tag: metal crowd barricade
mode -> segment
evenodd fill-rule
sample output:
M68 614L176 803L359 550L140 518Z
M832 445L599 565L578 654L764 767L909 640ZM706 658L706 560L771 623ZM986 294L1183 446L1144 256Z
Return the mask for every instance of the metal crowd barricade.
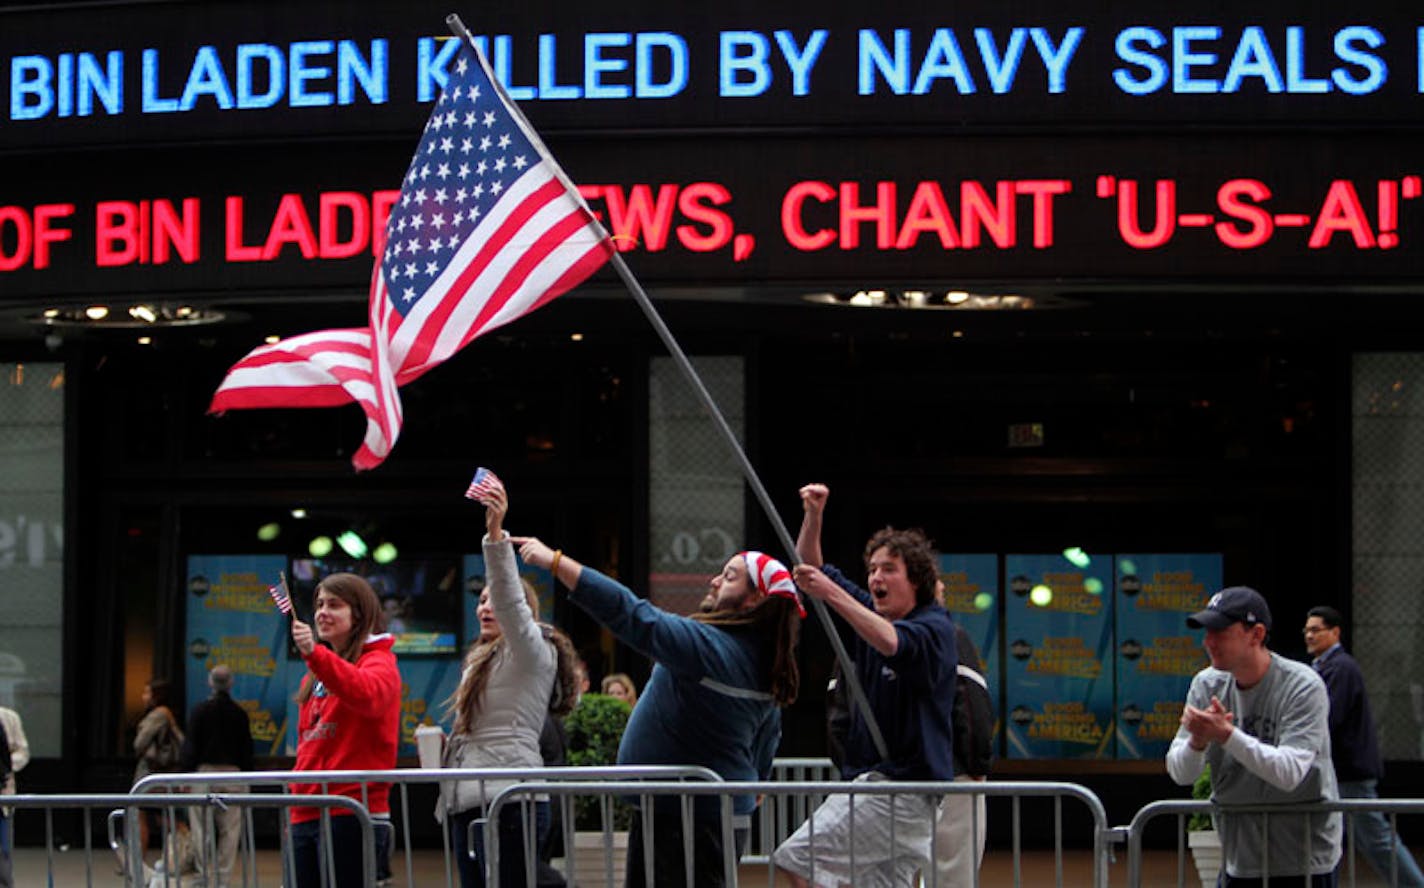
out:
M767 797L754 813L747 849L742 858L742 863L752 865L768 863L772 851L798 828L824 799L826 792L809 795L786 796L774 795ZM838 779L839 774L830 758L777 758L772 762L771 782L828 782Z
M147 883L149 876L137 839L137 826L124 813L138 806L164 809L170 824L176 808L212 808L239 807L248 810L258 807L285 808L297 804L321 809L324 817L333 809L343 809L356 818L361 832L363 868L371 882L375 871L374 841L371 819L363 806L346 796L242 793L238 794L216 794L169 793L158 795L131 793L127 794L62 794L5 796L5 805L16 810L41 809L45 814L47 884L56 885L55 838L53 817L56 810L77 809L109 809L107 845L122 858L132 884ZM84 816L85 886L94 886L92 827L89 818ZM183 874L164 866L161 881L165 887L183 888ZM124 821L126 839L121 841L115 831L115 823ZM167 863L169 847L166 833L160 863Z
M1177 839L1176 880L1178 888L1196 882L1186 880L1186 819L1195 813L1208 813L1218 817L1261 817L1263 834L1267 834L1271 817L1298 817L1302 821L1306 848L1310 847L1310 819L1303 815L1343 813L1346 821L1342 841L1343 846L1340 870L1342 887L1353 888L1358 884L1356 878L1354 814L1375 812L1386 814L1398 842L1397 816L1402 813L1424 813L1424 799L1343 799L1337 801L1280 805L1219 805L1203 800L1169 800L1150 803L1136 813L1126 831L1128 847L1128 888L1139 888L1143 885L1144 833L1151 820L1175 814ZM1272 866L1267 847L1262 847L1263 883L1269 887ZM1387 884L1397 886L1400 880L1395 860ZM1123 829L1114 831L1120 836Z
M291 784L315 784L326 793L333 784L360 784L362 796L359 802L364 811L367 803L367 783L391 784L400 809L406 886L417 885L411 841L409 787L414 784L437 785L459 781L476 781L494 784L528 780L551 781L595 781L617 785L633 781L721 781L717 773L703 766L617 766L508 769L428 769L212 772L151 774L138 781L130 792L149 801L157 797L167 799L172 789L216 784L254 786L268 784L279 786L285 794ZM444 883L449 888L458 884L448 829L440 828ZM251 818L244 823L242 846L245 861L255 856ZM562 808L565 824L572 824L572 792ZM289 853L288 826L284 823L281 828L284 859ZM287 794L293 805L304 805L308 796ZM137 846L137 823L127 826L133 833L128 847ZM212 841L201 852L216 854ZM324 844L328 858L331 845L329 838ZM159 807L146 801L145 807ZM572 856L572 840L567 851Z
M493 885L497 877L499 848L492 831L505 804L526 804L538 795L561 796L567 795L636 796L641 806L647 807L657 795L680 797L687 884L692 884L690 844L693 796L720 796L719 825L723 838L723 875L728 884L735 884L737 866L733 833L732 796L751 794L768 798L840 794L857 795L929 795L938 798L952 793L1011 798L1013 823L1014 886L1022 886L1021 803L1024 798L1043 797L1053 800L1055 831L1055 886L1064 886L1064 860L1062 802L1065 797L1083 802L1092 818L1091 887L1107 888L1109 859L1113 831L1109 829L1105 809L1098 797L1080 785L1055 782L903 782L881 781L843 782L773 782L673 783L656 781L640 782L635 787L598 781L585 781L576 783L536 782L515 784L501 791L486 808L487 882ZM652 846L656 841L650 821L644 819L644 870L648 888L669 888L661 885L653 887ZM921 875L926 885L937 888L938 875L932 865ZM766 859L768 887L776 884L776 871L768 855ZM930 860L937 858L937 840L931 827ZM892 845L897 825L893 817L889 825ZM815 831L813 821L810 838L814 854ZM528 883L533 886L532 871Z

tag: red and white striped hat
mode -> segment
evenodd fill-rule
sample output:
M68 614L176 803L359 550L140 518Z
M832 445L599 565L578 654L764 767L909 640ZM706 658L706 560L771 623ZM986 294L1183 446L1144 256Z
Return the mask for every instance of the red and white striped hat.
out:
M749 574L758 591L765 595L788 598L796 604L801 617L805 618L806 612L800 598L800 593L792 579L790 572L782 562L760 551L748 550L740 553L748 565Z

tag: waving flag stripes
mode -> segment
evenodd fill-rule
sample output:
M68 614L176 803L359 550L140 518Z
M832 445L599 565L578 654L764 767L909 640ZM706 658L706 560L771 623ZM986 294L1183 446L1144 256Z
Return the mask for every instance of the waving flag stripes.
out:
M286 582L284 573L282 573L279 580L279 584L269 587L269 593L279 611L288 615L293 615L293 608Z
M484 467L478 467L476 472L465 494L467 498L484 503L485 499L496 489L503 486L502 482L495 473Z
M583 281L611 256L608 238L528 124L495 83L490 69L474 48L464 41L451 66L445 89L432 112L387 225L383 252L374 269L369 302L369 328L316 331L255 349L232 368L214 396L209 412L261 407L333 406L355 401L368 419L365 439L352 460L357 469L374 468L389 454L403 422L398 387L414 380L477 337L534 310Z

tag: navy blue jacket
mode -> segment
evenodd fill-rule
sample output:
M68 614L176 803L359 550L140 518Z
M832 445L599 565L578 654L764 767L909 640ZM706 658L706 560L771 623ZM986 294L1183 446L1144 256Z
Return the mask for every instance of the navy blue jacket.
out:
M902 619L893 622L898 638L897 653L887 658L857 635L852 653L857 675L888 747L888 758L881 759L858 707L846 696L852 717L841 775L847 780L867 771L877 771L892 780L910 781L954 779L952 727L951 723L958 663L954 624L948 612L934 602L916 607ZM831 564L825 564L822 571L866 607L873 610L873 598Z
M1356 660L1337 644L1319 658L1314 665L1326 686L1330 702L1329 726L1333 764L1339 781L1379 780L1384 772L1373 718L1361 670Z
M769 682L775 644L756 631L713 626L661 610L615 581L586 566L569 598L626 644L657 662L647 685L639 697L619 746L618 765L661 765L686 764L707 766L729 781L767 780L781 733L781 712L772 699ZM718 803L715 796L702 796L694 803L698 816L715 816ZM747 815L756 807L753 795L734 796L734 813Z

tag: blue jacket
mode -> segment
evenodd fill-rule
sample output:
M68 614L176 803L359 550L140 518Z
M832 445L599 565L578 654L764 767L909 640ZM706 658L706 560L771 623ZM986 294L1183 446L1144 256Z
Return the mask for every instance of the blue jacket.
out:
M893 622L899 640L896 655L886 657L857 635L852 653L858 677L886 743L889 758L880 758L861 713L847 694L852 718L841 775L848 780L866 771L876 771L895 781L950 780L954 778L952 729L951 725L958 663L954 624L948 612L934 602L916 607L902 619ZM831 564L825 564L822 571L866 607L873 610L873 598Z
M1373 719L1362 673L1357 661L1340 646L1336 644L1313 663L1326 686L1330 701L1329 728L1333 761L1338 781L1378 780L1382 777L1383 767Z
M585 566L570 599L629 646L656 661L650 679L638 700L619 746L619 765L689 764L707 766L727 780L767 780L781 733L781 714L770 693L769 680L775 647L755 631L712 626L662 611L613 580ZM695 804L698 816L715 816L718 805L716 796L704 796ZM734 796L734 812L747 815L756 807L753 795Z

